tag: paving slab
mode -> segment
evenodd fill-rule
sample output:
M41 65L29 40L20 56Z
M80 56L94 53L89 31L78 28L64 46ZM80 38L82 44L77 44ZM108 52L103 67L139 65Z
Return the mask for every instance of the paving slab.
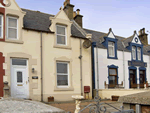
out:
M6 98L4 99L0 99L0 113L65 113L65 111L61 109L48 105L44 104L45 103L34 101L28 100L18 99L10 98Z

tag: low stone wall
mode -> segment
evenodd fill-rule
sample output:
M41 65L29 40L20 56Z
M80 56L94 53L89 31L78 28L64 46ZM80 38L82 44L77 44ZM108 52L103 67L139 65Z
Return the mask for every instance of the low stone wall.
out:
M120 96L131 95L129 94L139 93L143 92L150 91L150 89L99 89L99 96L103 99L111 99L112 94L113 95ZM93 94L94 92L94 96L96 96L96 91L94 88Z

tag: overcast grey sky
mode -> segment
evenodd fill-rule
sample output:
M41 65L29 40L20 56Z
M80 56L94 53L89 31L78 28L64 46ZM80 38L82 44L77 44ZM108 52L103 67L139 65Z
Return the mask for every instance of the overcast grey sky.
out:
M150 0L70 0L71 4L75 5L74 10L78 9L79 7L80 11L81 9L80 14L84 16L83 19L83 27L85 28L103 32L107 33L110 27L111 27L115 35L118 35L124 37L128 37L132 35L134 31L135 30L139 31L141 28L145 27L147 32L148 29L150 32ZM63 6L63 2L66 0L16 0L16 1L21 8L31 9L32 10L36 10L54 15L58 13L60 7ZM149 35L149 44L150 42L150 33Z

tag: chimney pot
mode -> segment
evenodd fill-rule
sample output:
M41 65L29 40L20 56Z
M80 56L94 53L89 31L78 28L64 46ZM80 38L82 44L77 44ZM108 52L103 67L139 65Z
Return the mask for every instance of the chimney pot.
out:
M136 29L134 32L135 35L136 31Z
M112 28L109 28L109 32L113 31L112 30Z
M74 11L73 14L73 19L76 15L76 11Z
M64 8L67 4L70 4L70 0L65 0L64 4Z
M143 34L145 34L145 28L143 28Z
M80 15L80 9L75 10L77 11L77 15Z

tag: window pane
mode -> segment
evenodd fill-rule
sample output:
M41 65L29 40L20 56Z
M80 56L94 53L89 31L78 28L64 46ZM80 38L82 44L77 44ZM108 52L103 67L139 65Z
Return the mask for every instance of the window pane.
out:
M114 44L114 42L108 42L109 47L110 46L113 46Z
M117 75L116 69L109 69L109 75Z
M17 29L9 28L8 31L8 38L17 38Z
M68 85L68 75L57 75L57 85Z
M9 27L13 27L17 28L17 20L18 19L8 18L8 25Z
M130 74L133 74L133 70L130 70Z
M12 59L12 65L21 65L26 66L27 64L26 60L20 59Z
M61 36L57 35L57 44L66 44L65 37L66 36Z
M57 34L65 35L65 27L63 27L57 26Z
M109 84L116 84L115 81L116 77L114 76L109 76Z
M17 72L17 82L18 82L22 83L23 79L22 81L22 72Z
M140 71L140 74L144 74L144 72L142 71Z
M67 74L68 72L67 64L65 63L57 63L57 73L63 73Z

